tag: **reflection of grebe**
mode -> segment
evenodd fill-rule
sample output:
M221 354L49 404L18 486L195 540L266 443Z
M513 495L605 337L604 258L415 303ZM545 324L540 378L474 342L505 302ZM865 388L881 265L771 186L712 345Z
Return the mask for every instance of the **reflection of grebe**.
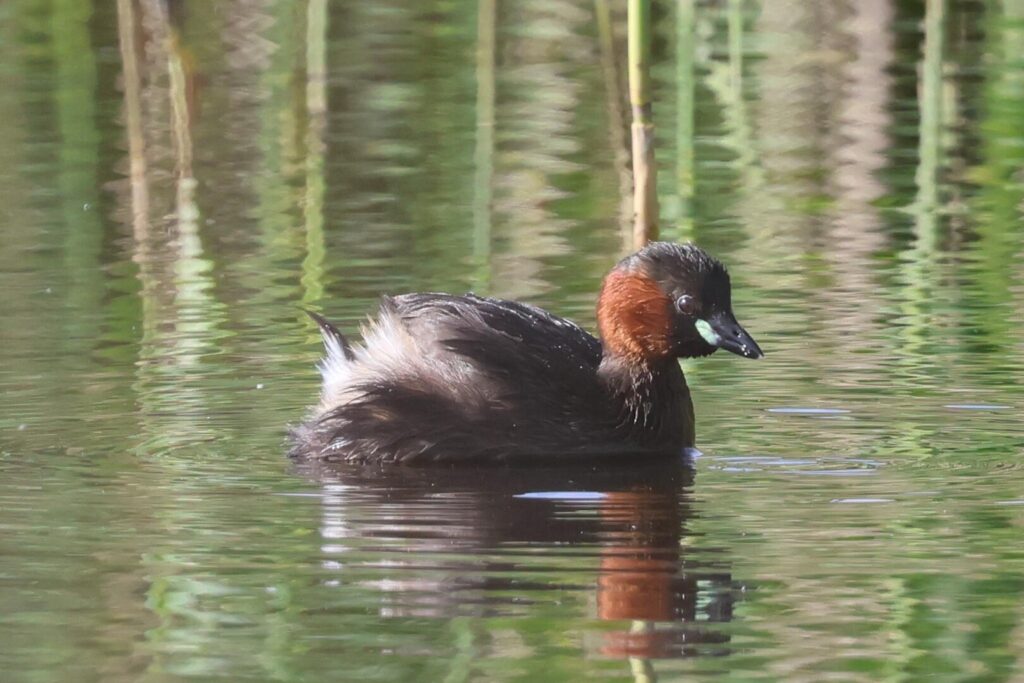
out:
M695 246L655 243L620 262L605 278L597 306L600 341L573 323L526 304L467 295L411 294L384 299L378 318L364 335L366 346L354 348L328 321L315 314L328 351L322 367L324 381L321 402L311 419L294 431L292 455L312 459L386 462L510 462L532 458L556 459L601 455L675 454L694 443L693 406L677 357L705 356L720 348L751 358L760 358L761 351L732 315L730 280L724 266Z
M729 638L712 624L731 619L733 595L732 580L720 557L709 558L699 553L682 558L681 544L690 510L691 469L679 462L651 461L627 468L600 466L447 469L391 468L312 462L300 465L304 473L316 479L324 489L323 544L325 566L338 569L338 579L351 591L358 585L360 604L369 598L383 617L531 616L549 600L570 617L587 617L585 603L566 598L566 593L596 590L596 617L602 620L622 622L622 628L606 631L588 641L597 653L616 656L667 657L695 654L702 645L725 643ZM631 621L659 622L641 633L631 630Z

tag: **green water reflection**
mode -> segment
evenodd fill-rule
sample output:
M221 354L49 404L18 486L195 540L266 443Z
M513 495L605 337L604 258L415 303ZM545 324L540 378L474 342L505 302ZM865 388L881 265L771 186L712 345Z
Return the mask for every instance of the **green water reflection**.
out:
M674 466L466 473L299 469L283 457L283 433L316 395L317 338L299 306L319 308L354 332L381 292L471 290L532 301L591 325L598 279L620 254L630 211L622 78L624 2L577 0L377 2L10 0L0 6L0 645L3 681L352 680L688 680L1020 680L1024 673L1024 427L1024 1L655 2L656 117L664 236L696 239L731 266L738 313L768 354L759 364L719 356L685 365L697 404L700 457L695 473Z

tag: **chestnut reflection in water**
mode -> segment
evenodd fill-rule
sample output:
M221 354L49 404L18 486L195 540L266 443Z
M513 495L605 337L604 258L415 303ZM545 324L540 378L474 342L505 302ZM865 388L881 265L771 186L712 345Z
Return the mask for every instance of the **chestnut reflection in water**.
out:
M327 463L303 463L300 471L319 482L323 491L323 547L325 565L337 571L339 583L375 591L377 610L383 616L449 617L531 614L548 599L554 605L563 591L595 591L597 619L623 622L623 629L601 631L587 642L602 654L614 656L667 657L720 651L728 636L708 623L730 621L735 590L725 562L712 551L683 551L687 519L691 516L693 470L680 462L643 462L627 467L598 463L588 466L561 467L452 469L385 468ZM584 619L595 616L565 600L563 617Z

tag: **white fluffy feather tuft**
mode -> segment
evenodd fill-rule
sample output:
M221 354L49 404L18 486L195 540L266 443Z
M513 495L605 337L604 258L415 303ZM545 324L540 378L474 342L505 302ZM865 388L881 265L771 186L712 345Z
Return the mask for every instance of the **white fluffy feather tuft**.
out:
M322 403L327 404L333 396L337 395L347 382L350 375L352 362L347 357L338 339L324 330L321 335L325 346L325 355L317 366L323 380L321 396Z
M323 379L320 412L334 409L358 397L367 383L409 382L422 387L431 387L440 395L470 406L477 406L496 399L491 384L482 378L475 367L457 354L451 352L438 343L439 336L448 334L444 329L433 324L413 331L396 311L384 306L376 319L362 329L363 343L353 345L349 359L336 340L325 335L326 356L318 366Z
M362 330L363 344L354 346L352 359L347 358L339 343L328 335L324 335L326 355L318 367L323 379L321 407L325 409L338 406L348 400L348 393L355 385L387 374L397 368L407 367L418 360L422 353L398 316L389 310L382 310L378 318Z

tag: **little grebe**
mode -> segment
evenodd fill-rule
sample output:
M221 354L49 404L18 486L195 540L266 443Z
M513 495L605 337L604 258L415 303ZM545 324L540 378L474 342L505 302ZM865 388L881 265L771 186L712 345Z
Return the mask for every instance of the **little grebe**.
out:
M596 307L600 341L574 323L527 304L478 296L425 293L384 297L377 319L364 332L364 346L353 346L331 323L311 312L323 336L327 354L320 366L323 382L321 401L310 418L292 432L292 457L371 462L509 463L528 459L612 455L673 455L694 444L694 413L689 391L676 358L706 356L721 348L754 360L764 354L731 313L730 279L724 265L696 246L657 242L620 261L604 280Z

